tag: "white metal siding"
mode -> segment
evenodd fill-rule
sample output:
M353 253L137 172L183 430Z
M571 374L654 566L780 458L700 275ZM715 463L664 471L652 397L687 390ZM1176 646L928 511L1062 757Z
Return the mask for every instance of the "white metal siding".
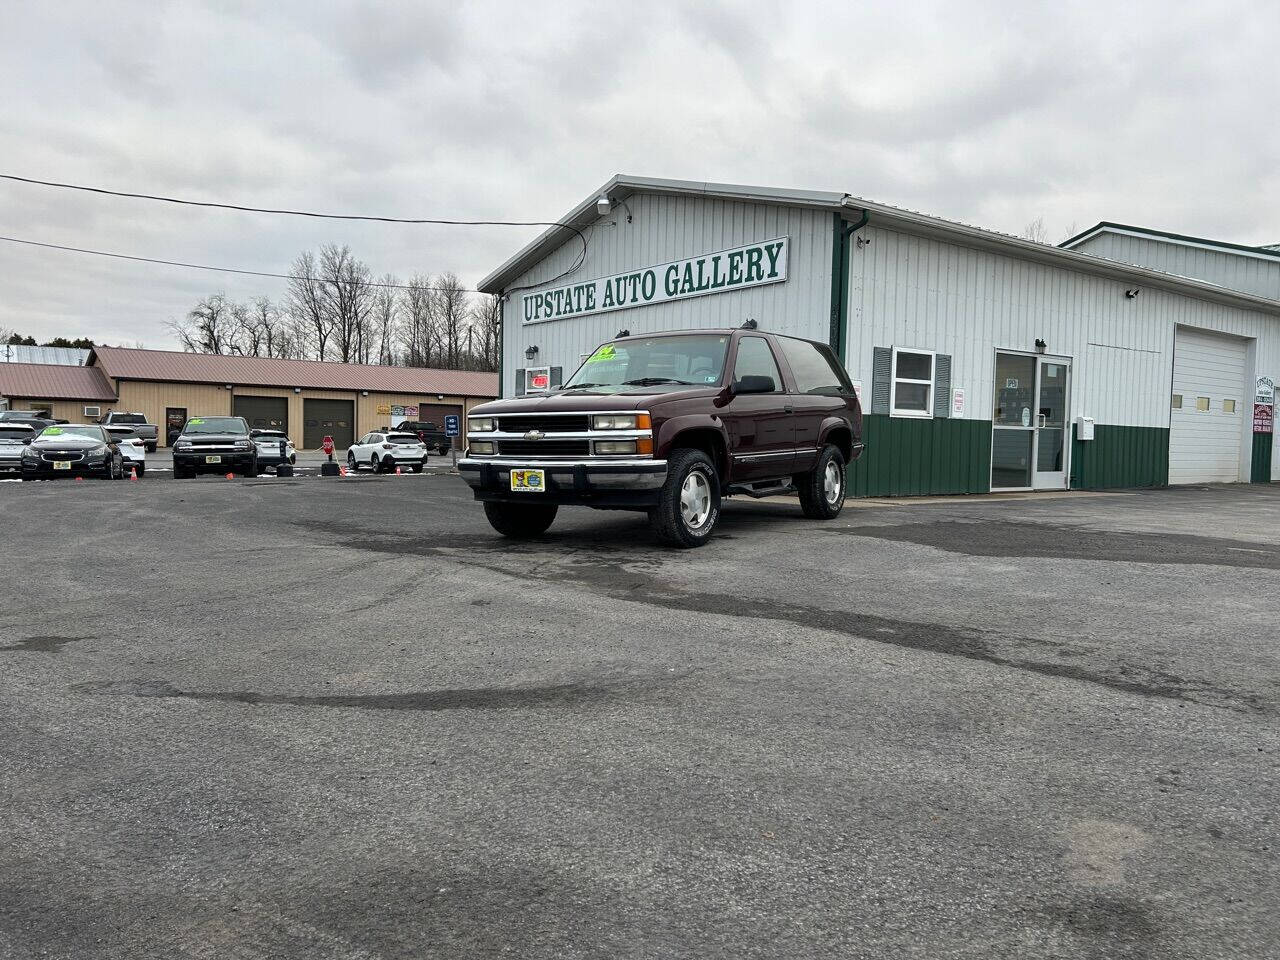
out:
M530 271L513 281L508 289L530 285L535 289L549 289L780 236L790 237L788 279L782 283L573 318L523 325L520 296L528 290L511 293L504 306L505 345L502 379L502 394L512 395L515 370L529 365L523 353L532 344L540 348L533 365L562 366L566 377L578 367L581 355L625 328L634 333L687 328L735 326L752 317L765 329L826 341L830 324L832 213L802 208L650 194L634 194L586 231L589 241L587 262L573 274L551 286L542 282L568 269L582 248L576 237L557 249Z
M1233 482L1242 479L1241 462L1246 404L1251 420L1253 396L1246 379L1247 342L1237 338L1186 328L1178 328L1176 339L1172 393L1182 395L1182 407L1171 409L1169 470L1171 484ZM1196 409L1199 396L1210 400L1207 412ZM1226 413L1222 402L1227 399L1235 401L1235 412Z
M1072 248L1077 251L1125 263L1152 268L1167 273L1201 280L1231 289L1280 301L1280 257L1260 257L1241 252L1211 249L1159 238L1134 236L1105 231Z

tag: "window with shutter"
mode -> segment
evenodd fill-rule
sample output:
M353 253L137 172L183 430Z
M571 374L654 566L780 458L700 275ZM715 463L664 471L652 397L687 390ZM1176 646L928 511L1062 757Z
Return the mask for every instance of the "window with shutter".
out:
M936 365L936 354L931 351L895 347L893 351L890 401L891 415L901 417L932 418L935 414L936 385L935 381Z
M873 351L873 372L871 406L870 410L871 414L890 414L890 401L893 353L892 348L882 347L876 347Z
M950 355L936 354L934 363L935 375L934 408L933 412L935 418L946 418L951 416L951 359Z

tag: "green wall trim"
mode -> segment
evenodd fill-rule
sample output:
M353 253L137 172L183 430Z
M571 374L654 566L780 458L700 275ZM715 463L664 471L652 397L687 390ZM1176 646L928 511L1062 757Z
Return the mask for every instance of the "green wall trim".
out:
M990 489L991 421L948 418L907 418L882 415L863 415L863 440L868 445L861 458L849 466L849 490L852 495L865 497L942 495L987 493Z
M838 357L842 357L839 347L841 319L840 314L840 307L842 296L842 276L841 261L844 248L843 221L838 211L832 214L833 222L831 274L830 273L831 295L829 331L829 344Z
M1251 482L1256 483L1272 483L1271 471L1273 452L1273 435L1268 433L1254 433L1252 441Z
M1119 488L1167 487L1169 474L1169 428L1144 427L1097 424L1093 441L1081 441L1073 426L1070 488L1091 490Z

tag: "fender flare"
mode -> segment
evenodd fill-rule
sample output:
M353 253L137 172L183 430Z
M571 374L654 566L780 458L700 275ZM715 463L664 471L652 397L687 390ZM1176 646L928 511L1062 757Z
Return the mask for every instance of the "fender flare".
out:
M851 445L857 444L859 438L854 432L851 421L841 417L831 416L823 419L818 434L818 445L820 449L828 442L828 438L832 432L838 429L849 431Z
M691 414L667 419L661 423L654 438L654 456L665 460L679 435L690 430L711 430L717 434L723 446L725 463L716 465L724 470L730 466L730 447L728 433L721 418L707 414Z

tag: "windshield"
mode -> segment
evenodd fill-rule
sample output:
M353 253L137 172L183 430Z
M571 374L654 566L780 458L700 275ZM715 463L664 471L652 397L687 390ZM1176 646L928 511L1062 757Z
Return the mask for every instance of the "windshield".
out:
M107 439L101 427L86 425L57 425L45 428L39 435L41 439L56 438L69 435L86 437L104 442Z
M189 420L183 430L184 434L188 435L232 433L237 434L244 434L249 431L245 419L238 417L207 417L205 418L193 418Z
M692 385L711 386L720 382L730 336L726 334L658 336L648 338L630 338L604 344L588 357L563 387L567 390L577 388L624 389L630 386Z
M33 436L33 431L28 427L0 426L0 442L26 439Z

